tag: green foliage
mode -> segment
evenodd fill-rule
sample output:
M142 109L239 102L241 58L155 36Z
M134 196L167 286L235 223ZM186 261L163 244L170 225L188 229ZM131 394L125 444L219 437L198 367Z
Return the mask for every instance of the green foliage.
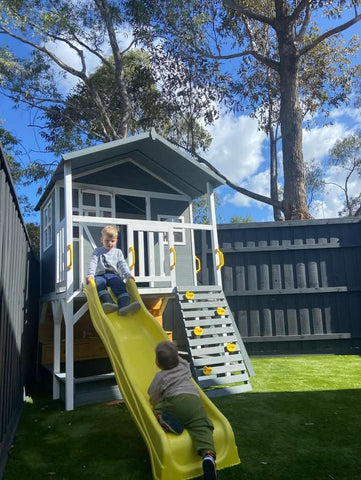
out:
M202 124L211 122L217 112L212 98L208 96L206 86L197 94L192 95L193 87L190 71L185 64L174 62L158 44L147 52L132 49L142 40L136 24L141 20L145 22L145 10L141 3L131 0L113 1L75 2L68 0L60 0L55 3L44 0L32 2L0 0L0 32L3 38L12 37L12 43L26 46L25 59L6 48L0 49L0 92L11 98L15 106L28 105L33 123L45 141L47 151L59 154L103 142L114 140L154 128L169 139L194 151L198 148L205 150L212 140ZM25 183L47 180L56 165L32 160L24 162L20 176ZM73 88L69 91L65 86L72 76Z
M254 221L252 217L250 216L243 217L241 216L232 216L229 221L229 223L233 224L244 223L250 223Z
M324 177L324 171L321 165L317 163L313 158L309 163L306 164L305 175L305 179L307 194L307 198L308 206L311 207L318 198L320 194L324 191L325 186Z
M34 255L38 258L40 258L40 227L38 223L30 222L25 223L25 224L28 234L30 238L32 248Z
M193 208L193 222L199 224L209 224L209 212L208 208L207 195L204 195L194 200L192 204ZM221 216L217 210L221 204L221 200L219 194L215 191L214 196L216 211L218 219L218 223L221 223Z
M321 10L324 15L337 17L346 10L351 10L356 24L361 18L353 8L355 4L351 1L337 2L317 2L310 8L309 2L227 1L212 0L206 3L193 0L186 0L180 4L175 0L158 2L147 0L148 10L153 17L152 25L159 36L163 38L165 47L174 57L183 59L184 50L192 57L197 69L197 84L211 84L217 87L218 98L222 98L228 108L237 112L246 112L257 119L261 128L268 133L280 123L282 135L288 139L282 143L282 158L284 165L284 194L282 202L278 201L277 194L263 200L281 210L288 219L309 218L305 193L303 156L301 148L302 124L305 114L313 115L321 111L327 115L330 108L334 108L347 101L351 86L351 79L358 69L351 66L351 59L361 46L355 37L346 45L336 35L336 30L321 32L317 26L319 15L314 19L314 10ZM341 32L350 25L339 20Z
M2 122L0 118L0 142L3 148L6 160L9 166L12 177L15 183L19 182L22 176L22 171L20 162L16 158L16 148L19 142L11 133L2 127Z
M128 128L129 134L134 134L154 128L169 139L186 146L190 143L186 138L189 128L184 117L184 113L164 97L164 93L156 85L156 78L152 72L150 55L139 50L133 50L126 53L123 58L124 70L124 80L130 101L131 107ZM45 128L42 133L49 145L49 149L57 154L75 150L105 140L103 126L91 93L86 85L82 83L78 83L69 94L64 104L50 106L43 115ZM108 65L101 65L90 77L92 84L96 89L106 107L108 117L115 131L120 132L122 123L122 116L120 112L122 108L113 71ZM210 142L210 138L206 131L198 122L194 120L194 131L196 147L206 148ZM114 59L109 58L110 65L114 66Z

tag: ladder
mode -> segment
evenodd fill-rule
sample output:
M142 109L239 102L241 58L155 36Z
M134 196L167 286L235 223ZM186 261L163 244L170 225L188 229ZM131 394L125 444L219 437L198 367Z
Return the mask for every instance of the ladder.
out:
M194 377L200 387L204 390L208 397L215 397L244 392L251 390L249 378L254 372L244 345L222 289L220 286L191 286L187 287L177 287L176 292L180 307L186 335L189 360Z

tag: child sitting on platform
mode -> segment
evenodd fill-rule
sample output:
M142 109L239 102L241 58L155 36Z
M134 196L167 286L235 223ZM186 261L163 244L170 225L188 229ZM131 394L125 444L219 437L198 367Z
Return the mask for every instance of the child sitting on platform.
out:
M118 239L118 229L114 226L105 226L101 232L101 242L103 246L95 249L90 260L86 283L89 283L90 279L94 278L96 283L97 291L105 313L109 313L118 310L119 315L124 315L136 312L140 307L139 302L130 303L130 296L123 281L124 280L134 279L127 263L124 258L122 251L116 247ZM117 305L113 300L107 289L109 285L117 299Z
M191 372L188 362L179 357L177 347L169 341L162 341L156 345L156 364L161 370L155 376L148 389L150 400L159 423L165 431L178 434L182 433L183 427L188 430L198 454L202 457L202 464L204 475L204 480L216 480L215 450L213 438L213 425L206 413L197 388L191 378Z

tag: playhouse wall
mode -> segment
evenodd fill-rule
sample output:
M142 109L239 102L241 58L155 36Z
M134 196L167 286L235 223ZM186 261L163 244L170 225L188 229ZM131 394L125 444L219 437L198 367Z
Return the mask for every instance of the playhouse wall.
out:
M155 192L179 194L178 192L131 162L126 162L122 164L74 179L77 183L87 185L96 190L100 186L104 188L109 187L125 188L130 192L134 190L147 192ZM55 205L55 193L52 194L53 225L52 232L53 237L52 246L45 251L42 256L42 294L55 292L56 270L55 225L55 209L59 207L59 220L63 221L65 214L64 187L59 188L59 205ZM176 275L177 283L181 285L193 284L193 264L191 242L191 233L186 229L183 234L185 241L185 245L175 245L177 256ZM189 203L185 201L159 199L153 198L151 202L151 220L159 220L158 215L170 215L174 217L183 216L186 223L191 222ZM124 210L126 203L121 199L125 196L115 194L116 210L115 214L117 218L145 218L145 199L144 203L144 216L141 212L143 204L141 196L131 197L133 201L138 202L140 208L129 211ZM81 289L84 279L79 279L79 250L78 229L74 228L73 234L74 270L74 290ZM83 272L86 276L90 257L94 247L83 229ZM125 256L127 256L127 249L126 228L121 227L118 247L122 249ZM88 226L90 232L96 245L100 245L99 239L102 227ZM169 246L165 244L165 270L169 272ZM73 187L73 208L78 209L78 189ZM159 247L157 241L157 235L155 235L155 255L156 265L158 265L159 253ZM135 237L135 248L138 239ZM159 286L169 286L168 283Z
M177 257L176 268L176 279L177 285L193 285L193 265L191 241L191 232L187 229L185 229L183 234L185 237L185 245L175 245ZM191 222L189 203L185 201L155 199L151 199L151 220L158 220L158 215L171 215L175 217L184 217L184 222L187 223ZM169 245L165 245L165 269L169 271ZM159 257L159 251L155 250L156 264ZM179 225L181 228L181 223Z
M56 269L56 249L55 226L55 194L54 190L45 205L47 205L49 200L53 201L52 202L52 218L51 241L51 246L44 251L44 234L41 235L41 293L42 295L54 292L55 291ZM43 220L41 223L43 227Z

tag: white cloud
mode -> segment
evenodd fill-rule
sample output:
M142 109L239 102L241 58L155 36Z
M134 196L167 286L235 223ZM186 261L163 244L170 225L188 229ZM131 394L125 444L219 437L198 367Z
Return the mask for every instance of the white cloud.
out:
M81 70L82 66L80 57L75 49L70 47L68 44L60 41L51 42L47 42L45 46L59 58L65 64L77 70ZM78 83L79 78L61 69L55 62L53 65L54 71L60 74L60 78L58 84L59 87L65 94ZM75 47L83 50L86 66L86 74L92 73L101 65L101 61L98 56L97 56L75 42L73 42ZM117 32L117 38L120 49L124 49L128 47L133 40L133 34L131 28L127 26ZM108 58L112 53L109 42L106 40L100 48L100 54ZM88 43L85 39L83 43Z
M267 146L266 137L263 132L258 131L256 121L245 117L236 117L229 115L223 115L210 130L214 139L207 157L224 175L234 182L252 191L269 196L269 170L268 159L265 153ZM336 123L327 126L317 127L303 132L303 149L305 161L310 161L314 159L321 164L326 160L330 149L334 146L335 142L354 132L361 124L361 120L354 109L344 109L342 117L336 113L331 114ZM250 215L257 221L267 221L272 220L272 208L230 189L221 194L223 204L222 208L224 217L227 218L227 211L232 211L231 215L238 214L242 216ZM327 185L322 199L312 206L312 215L316 218L335 218L343 207L344 195L339 187L332 185ZM343 185L346 173L340 168L328 168L325 181ZM355 176L349 184L350 194L355 196L360 193L360 178ZM278 176L282 177L282 166L280 165ZM352 115L355 121L353 122L348 121ZM239 213L234 213L234 208L239 209ZM262 153L262 146L266 147Z
M305 162L314 159L320 164L327 159L329 151L335 144L338 141L353 133L361 125L361 116L356 114L355 109L340 109L339 111L331 112L331 116L339 120L332 125L316 128L309 131L304 131L303 138L303 150ZM325 188L323 198L312 205L311 214L316 218L334 218L338 217L338 212L343 209L345 197L344 193L339 186L344 187L346 175L346 171L338 167L328 167L324 179L327 184ZM351 179L348 186L350 196L356 196L360 194L361 186L359 177L355 174ZM352 123L348 122L351 115L356 121ZM357 115L359 117L357 122Z
M340 123L336 123L332 125L320 127L309 130L305 130L303 133L303 149L304 159L307 163L314 159L319 163L325 158L327 157L329 151L334 145L336 141L343 138L350 133L345 124Z
M262 156L262 144L266 137L264 133L259 131L257 125L257 121L244 116L237 117L226 114L221 116L209 130L213 140L207 156L209 160L218 170L235 183L240 184L257 172L257 171L264 160Z
M360 127L361 121L361 110L356 108L347 107L343 107L333 110L330 114L330 119L337 119L341 118L343 121L348 120L352 121L350 122L355 122L359 124L358 127ZM356 127L357 129L357 124Z
M344 187L347 173L345 170L339 167L331 167L328 171L325 180L326 184L325 193L323 197L323 201L318 202L314 210L313 215L317 218L333 218L338 217L338 212L342 210L344 206L345 196L344 191L339 187ZM361 189L360 177L353 173L348 183L348 192L350 197L359 196Z
M252 176L246 181L241 185L245 188L253 192L266 196L270 196L269 188L270 178L270 174L269 169L262 171L257 174ZM225 202L233 204L240 207L243 206L248 206L252 205L261 207L265 205L253 199L238 192L234 194L229 194L225 195L224 199Z

